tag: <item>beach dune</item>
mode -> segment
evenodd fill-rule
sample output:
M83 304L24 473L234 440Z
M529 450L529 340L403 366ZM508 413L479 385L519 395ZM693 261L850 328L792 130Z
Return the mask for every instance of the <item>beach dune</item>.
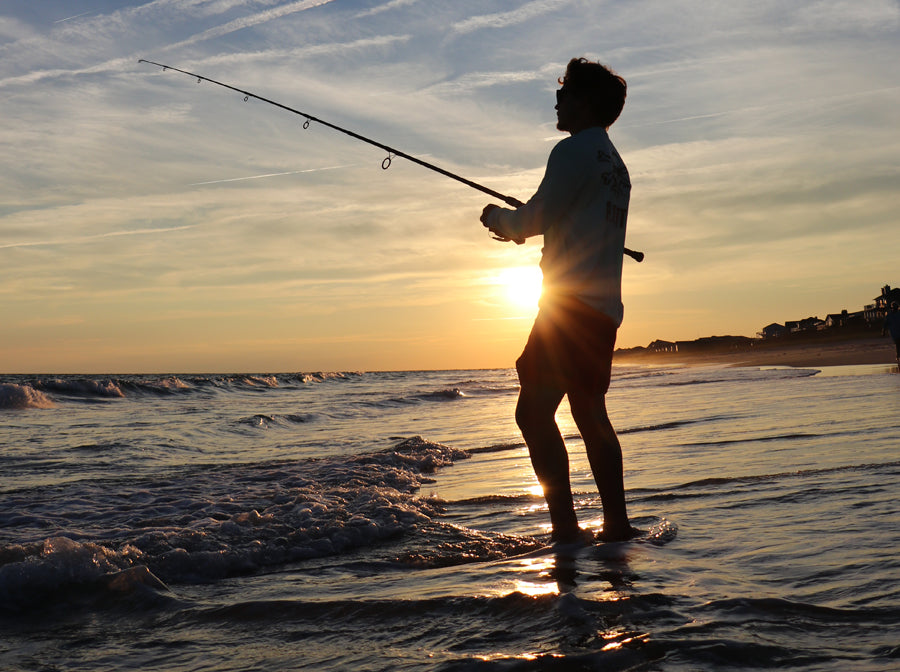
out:
M685 365L722 364L736 366L783 366L806 367L851 365L888 364L896 363L895 347L889 338L871 336L845 340L812 340L791 342L763 343L742 349L711 349L703 351L679 352L617 351L614 362L621 364L645 364L652 365L681 364Z

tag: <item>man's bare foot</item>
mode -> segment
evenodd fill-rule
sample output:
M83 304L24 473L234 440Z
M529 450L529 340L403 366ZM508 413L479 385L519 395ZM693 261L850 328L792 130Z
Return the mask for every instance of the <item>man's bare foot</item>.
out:
M596 540L605 543L612 542L627 541L644 535L645 531L634 527L629 524L622 526L604 526L604 529L596 534Z
M594 536L591 531L580 528L574 530L566 533L558 533L554 531L551 536L551 542L556 546L564 545L567 546L586 546L591 544L594 540Z

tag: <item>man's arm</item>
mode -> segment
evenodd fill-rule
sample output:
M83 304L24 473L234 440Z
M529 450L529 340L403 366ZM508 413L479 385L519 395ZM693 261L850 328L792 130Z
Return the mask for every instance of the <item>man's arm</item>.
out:
M526 238L537 235L542 235L563 212L571 201L572 193L579 181L579 176L573 160L571 145L565 140L555 146L550 154L545 172L540 185L529 201L515 209L510 209L491 204L485 207L481 216L481 221L499 240L521 242Z

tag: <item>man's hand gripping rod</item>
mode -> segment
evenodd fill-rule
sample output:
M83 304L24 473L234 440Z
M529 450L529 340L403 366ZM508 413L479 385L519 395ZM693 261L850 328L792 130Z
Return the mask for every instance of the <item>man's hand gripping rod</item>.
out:
M253 98L306 118L303 127L307 129L311 120L357 139L380 148L388 152L388 156L382 161L382 168L387 169L390 165L392 158L398 156L445 176L458 181L502 201L515 208L519 207L524 204L517 199L505 195L401 151L306 113L258 95L201 75L160 63L143 59L139 59L138 63L146 63L160 67L164 70L172 70L196 78L198 82L206 81L237 92L244 95L244 101ZM639 262L643 260L645 254L625 248L624 253ZM520 243L525 241L515 241Z

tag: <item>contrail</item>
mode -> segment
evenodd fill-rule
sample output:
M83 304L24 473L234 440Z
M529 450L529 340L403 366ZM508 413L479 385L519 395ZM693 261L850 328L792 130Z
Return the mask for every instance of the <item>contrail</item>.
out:
M27 247L45 246L77 244L100 239L114 237L138 235L147 235L185 230L197 227L197 224L185 225L161 228L150 228L120 231L115 231L72 238L44 241L24 242L0 244L0 249L5 249Z
M92 10L87 12L61 19L53 22L55 24L65 22L71 20L90 14L94 13L99 10Z
M199 186L240 181L266 178L270 177L290 175L323 171L350 167L357 164L348 164L342 165L283 172L233 178L202 182L189 184L188 186Z

